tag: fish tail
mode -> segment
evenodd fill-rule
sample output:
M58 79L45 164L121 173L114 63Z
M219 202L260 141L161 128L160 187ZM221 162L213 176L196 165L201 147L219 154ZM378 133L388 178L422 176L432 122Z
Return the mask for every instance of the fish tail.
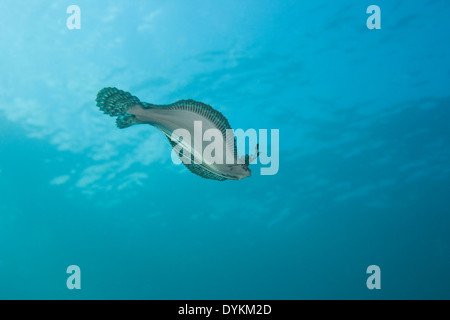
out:
M97 106L105 113L111 116L117 116L116 123L118 128L125 128L138 123L135 116L127 113L128 108L134 106L138 105L142 105L141 101L136 97L132 95L128 92L123 91L116 88L109 87L105 87L99 91L96 98Z

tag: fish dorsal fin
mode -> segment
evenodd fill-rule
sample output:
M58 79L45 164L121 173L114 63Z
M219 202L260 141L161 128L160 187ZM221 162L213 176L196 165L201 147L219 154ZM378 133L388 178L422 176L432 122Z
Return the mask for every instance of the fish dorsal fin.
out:
M212 122L221 132L225 143L227 144L230 149L234 147L234 153L236 157L236 145L235 141L234 134L230 134L227 138L226 131L232 128L224 115L210 106L201 102L190 99L188 100L181 100L174 103L166 106L166 108L173 110L185 110L191 112L196 113Z

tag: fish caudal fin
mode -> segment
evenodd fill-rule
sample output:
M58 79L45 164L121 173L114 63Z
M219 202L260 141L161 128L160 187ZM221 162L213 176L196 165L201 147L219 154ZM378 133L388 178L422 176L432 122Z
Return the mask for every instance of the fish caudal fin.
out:
M117 116L116 123L118 128L125 128L138 123L135 116L131 115L127 113L128 108L134 106L138 105L142 105L141 101L136 97L132 95L128 92L123 91L116 88L107 87L100 90L97 95L96 99L97 105L103 112L111 116Z

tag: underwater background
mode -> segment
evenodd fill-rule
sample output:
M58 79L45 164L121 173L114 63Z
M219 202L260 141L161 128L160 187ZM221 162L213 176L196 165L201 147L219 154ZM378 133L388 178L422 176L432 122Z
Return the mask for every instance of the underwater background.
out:
M450 3L444 0L298 1L252 0L194 1L0 1L0 299L449 299L450 273L450 40ZM189 98L207 103L223 113L233 128L280 129L280 168L276 175L260 175L261 164L251 165L252 177L239 181L216 181L203 179L172 163L171 152L162 133L150 126L136 126L121 130L95 106L96 92L109 86L125 90L149 103L166 104ZM68 265L78 265L81 270L81 291L66 288ZM77 4L81 11L81 29L69 30L66 25L68 5ZM381 30L369 30L366 25L368 5L381 7ZM368 290L366 268L377 264L381 270L381 289Z

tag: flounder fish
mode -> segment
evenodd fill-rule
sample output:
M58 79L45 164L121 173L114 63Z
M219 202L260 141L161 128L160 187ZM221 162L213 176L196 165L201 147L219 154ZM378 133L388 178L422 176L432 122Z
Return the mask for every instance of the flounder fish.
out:
M222 181L227 179L234 180L240 180L251 175L249 164L257 158L259 154L257 145L255 155L249 155L239 158L237 154L236 139L227 119L218 111L204 103L192 100L182 100L166 105L156 105L142 102L136 97L127 92L107 86L99 91L96 99L97 105L104 113L116 117L116 124L118 128L126 128L138 124L149 124L160 130L168 139L171 146L187 168L193 173L207 179ZM203 139L205 132L209 129L215 129L221 134L223 161L204 161L203 157L205 146L199 139ZM193 138L191 142L173 134L179 129L185 129ZM195 132L198 126L201 121L201 135ZM227 159L232 159L231 163Z

